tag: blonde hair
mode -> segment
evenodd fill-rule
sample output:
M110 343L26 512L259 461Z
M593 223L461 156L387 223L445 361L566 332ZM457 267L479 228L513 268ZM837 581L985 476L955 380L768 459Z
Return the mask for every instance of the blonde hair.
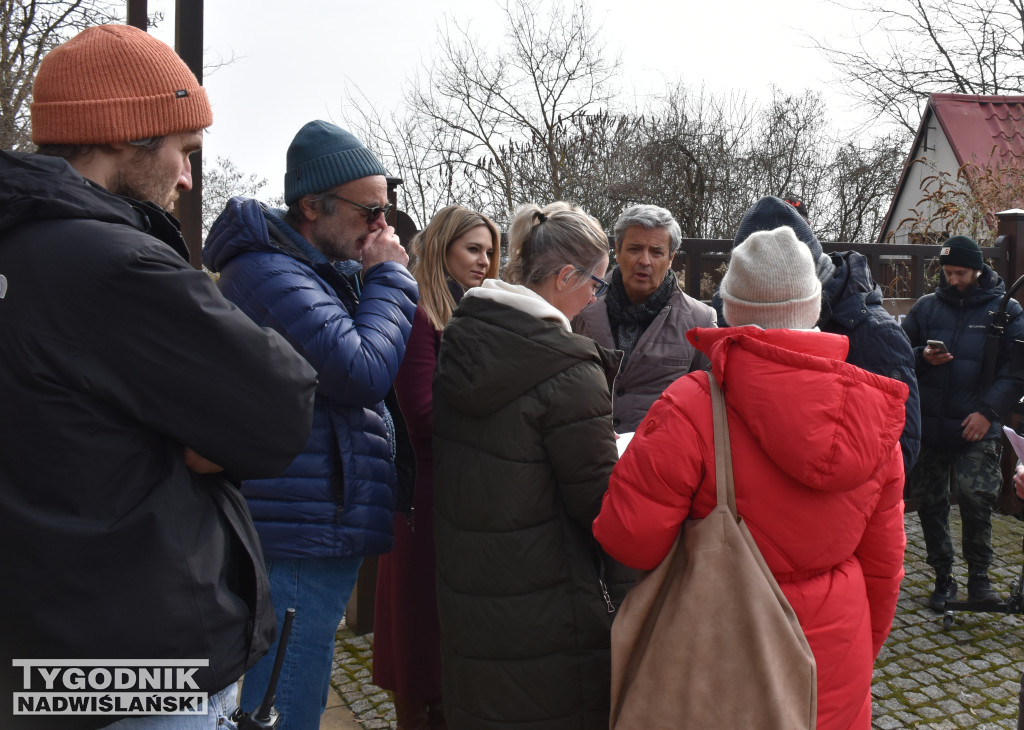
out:
M506 278L510 283L523 285L538 284L555 274L567 263L591 273L608 254L608 238L597 220L578 207L559 200L542 208L534 204L524 205L517 211L509 229L509 242L510 260L506 268Z
M493 246L491 258L485 278L497 278L500 262L500 235L495 223L485 216L458 205L443 208L435 214L425 229L416 234L410 244L411 261L410 270L419 285L420 295L419 303L423 308L435 329L442 330L452 315L456 304L448 283L451 278L446 266L446 255L453 241L474 228L484 225L488 230Z

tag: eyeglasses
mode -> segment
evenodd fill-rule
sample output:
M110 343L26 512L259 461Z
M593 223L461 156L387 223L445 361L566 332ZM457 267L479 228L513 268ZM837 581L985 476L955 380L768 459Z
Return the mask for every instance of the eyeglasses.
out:
M367 224L371 224L375 222L382 213L386 218L394 206L390 203L383 206L369 206L352 201L333 193L326 193L327 196L358 207L366 211L366 220Z
M587 275L591 280L593 288L593 293L596 298L600 298L607 291L609 284L605 281L591 274L587 271L576 266L575 268L577 272Z

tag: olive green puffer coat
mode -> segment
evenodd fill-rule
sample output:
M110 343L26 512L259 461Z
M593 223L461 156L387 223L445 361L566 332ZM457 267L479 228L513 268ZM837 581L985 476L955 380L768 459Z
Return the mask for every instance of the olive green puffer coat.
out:
M617 370L617 356L561 324L484 297L466 295L444 332L434 382L435 529L446 714L450 730L608 728L610 605L601 583L609 585L612 604L619 605L631 576L604 556L590 532L617 457L608 384Z

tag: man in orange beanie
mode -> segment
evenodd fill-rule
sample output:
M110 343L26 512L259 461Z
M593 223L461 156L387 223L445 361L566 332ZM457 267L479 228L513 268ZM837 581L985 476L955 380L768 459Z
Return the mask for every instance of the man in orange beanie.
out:
M136 28L110 25L90 28L48 53L36 77L31 115L38 154L0 152L0 532L0 582L8 591L0 609L0 727L87 728L118 722L118 728L232 728L236 680L267 651L275 626L260 543L244 500L231 480L275 477L303 447L310 430L315 373L279 334L261 328L223 298L207 275L190 267L176 221L163 210L192 185L189 154L199 148L212 115L204 90L171 48Z

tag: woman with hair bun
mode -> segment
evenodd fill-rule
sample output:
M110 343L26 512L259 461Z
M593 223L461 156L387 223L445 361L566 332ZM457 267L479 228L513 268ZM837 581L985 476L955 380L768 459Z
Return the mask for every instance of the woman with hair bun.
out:
M590 532L617 457L608 387L618 367L618 355L571 331L568 321L605 290L609 240L595 220L576 208L560 202L543 209L531 204L518 211L510 227L510 259L504 281L490 280L467 292L444 331L434 382L435 533L446 717L451 729L569 728L603 730L608 726L610 667L609 636L613 613L628 587L628 578L605 557Z
M441 209L412 241L410 270L419 285L420 297L405 355L394 384L401 414L415 453L414 469L400 469L400 474L416 474L411 500L400 501L394 524L395 548L379 559L374 623L373 683L392 691L399 730L438 730L445 727L442 701L440 644L435 583L433 512L432 402L431 384L443 328L466 291L498 276L500 235L494 223L483 215L456 205Z

